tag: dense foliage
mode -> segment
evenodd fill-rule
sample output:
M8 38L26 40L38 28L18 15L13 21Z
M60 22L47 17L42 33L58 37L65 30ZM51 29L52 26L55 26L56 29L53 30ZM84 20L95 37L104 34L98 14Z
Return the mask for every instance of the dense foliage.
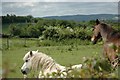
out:
M83 20L83 22L79 22L63 20L49 19L39 18L35 18L30 15L26 16L21 16L11 15L7 14L7 16L2 16L3 30L4 28L4 24L9 24L8 28L9 26L8 34L14 37L16 36L22 38L34 38L47 39L51 39L60 40L64 39L79 38L77 39L86 40L84 39L90 40L90 39L92 32L92 26L94 26L95 22L94 20L84 22ZM119 29L119 25L116 22L106 21L106 23L111 24L115 29Z
M35 18L30 15L26 16L21 16L11 15L7 14L7 16L2 16L2 21L3 25L7 23L8 24L9 22L9 30L8 30L10 35L14 37L17 37L15 36L22 38L37 38L42 39L57 40L70 39L75 38L83 40L88 39L86 40L90 40L92 33L92 26L94 26L95 22L94 20L83 22L85 21L79 22L72 21L68 20L70 21L64 20L49 19L39 18ZM105 22L113 26L114 28L119 29L119 25L115 22L107 21Z
M9 22L10 26L9 24L9 30L8 30L10 35L16 37L14 36L23 37L37 38L44 39L54 39L59 40L73 38L79 38L83 40L86 39L90 39L91 31L91 25L94 21L87 22L89 23L86 26L84 22L67 21L65 20L58 20L52 19L34 18L30 15L26 16L21 16L11 15L7 14L7 16L3 16L2 19L2 21L3 25L7 23L8 24Z

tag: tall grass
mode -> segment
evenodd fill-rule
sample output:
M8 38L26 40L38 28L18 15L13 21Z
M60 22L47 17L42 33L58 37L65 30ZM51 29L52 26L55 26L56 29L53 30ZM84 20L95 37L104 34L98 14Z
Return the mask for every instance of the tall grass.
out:
M67 39L59 41L60 40L42 40L34 38L3 38L2 41L2 45L1 49L15 48L28 47L32 47L36 46L34 47L47 46L63 46L67 45L68 46L69 45L75 47L73 46L82 45L87 45L91 44L91 42L87 40L83 40L85 41L78 39Z
M82 63L83 59L83 57L91 57L96 54L99 56L103 54L98 54L101 53L101 45L94 45L96 46L90 45L82 45L78 44L77 41L72 40L77 43L76 44L71 43L68 40L68 42L69 44L70 43L70 45L63 44L64 43L67 43L67 42L67 41L63 42L63 43L62 42L50 41L44 40L41 42L39 42L39 44L42 44L38 46L38 41L35 39L27 39L26 46L24 46L24 39L20 39L14 38L15 39L10 39L10 45L9 49L5 49L6 47L6 39L3 39L2 57L3 58L2 65L4 66L3 69L4 70L8 69L7 70L7 72L6 77L11 78L22 78L23 76L21 72L20 73L20 69L23 63L22 57L23 59L23 57L28 51L33 50L38 50L52 57L55 61L64 66L68 66L76 64ZM29 77L32 77L32 74L29 74ZM48 43L48 44L46 46L46 43Z

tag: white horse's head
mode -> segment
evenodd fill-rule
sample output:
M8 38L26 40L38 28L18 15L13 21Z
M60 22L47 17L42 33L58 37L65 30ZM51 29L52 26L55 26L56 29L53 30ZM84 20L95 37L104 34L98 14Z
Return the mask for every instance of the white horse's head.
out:
M24 63L22 67L21 68L21 72L24 74L22 75L27 75L29 72L31 68L31 60L34 55L34 54L38 53L38 49L37 51L30 51L27 53L25 55L23 59Z

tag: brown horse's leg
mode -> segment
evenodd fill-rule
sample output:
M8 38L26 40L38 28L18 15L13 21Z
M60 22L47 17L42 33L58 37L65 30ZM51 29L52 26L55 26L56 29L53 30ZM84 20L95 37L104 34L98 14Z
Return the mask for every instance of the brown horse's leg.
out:
M117 63L116 60L116 55L117 55L114 49L110 46L109 47L109 43L106 42L104 45L104 49L103 47L104 52L103 53L104 57L106 57L110 62L113 67L115 67Z
M120 66L120 47L119 45L115 51L117 56L116 57L118 62L118 66Z
M118 65L120 68L120 36L117 44L118 46L117 51L118 55L117 53L118 57Z
M110 47L108 47L108 52L111 64L113 67L117 67L116 66L118 63L117 59L117 55L116 50Z
M111 55L109 54L110 52L109 47L107 43L105 43L103 47L103 55L111 64L111 57L110 59Z
M106 58L108 58L107 52L107 48L106 44L104 44L103 49L103 56Z

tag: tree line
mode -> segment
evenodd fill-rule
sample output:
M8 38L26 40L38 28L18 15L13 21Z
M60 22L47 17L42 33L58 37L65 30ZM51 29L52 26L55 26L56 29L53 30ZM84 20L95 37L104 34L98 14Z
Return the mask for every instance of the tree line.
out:
M95 21L94 20L83 22L85 21L81 22L76 22L71 20L67 21L69 20L61 20L51 19L39 18L35 18L30 15L26 16L22 16L10 15L7 14L6 16L2 16L2 22L3 24L10 23L9 28L9 33L10 33L9 35L13 37L18 36L16 37L25 38L34 38L47 39L51 39L60 40L65 39L78 38L82 40L86 40L84 39L90 40L92 33L92 27L95 23Z
M45 19L41 19L36 23L27 23L23 24L23 26L20 25L22 24L17 23L17 24L14 23L9 25L9 32L11 36L17 36L23 38L21 37L32 38L48 39L55 39L59 40L63 39L76 38L84 39L83 40L87 38L88 39L90 39L91 33L90 35L91 31L91 27L87 27L86 25L78 23L79 22L69 21L61 20Z
M32 15L22 16L17 16L14 14L7 14L6 16L2 16L2 22L3 24L8 23L20 23L31 22L33 18L33 16Z

